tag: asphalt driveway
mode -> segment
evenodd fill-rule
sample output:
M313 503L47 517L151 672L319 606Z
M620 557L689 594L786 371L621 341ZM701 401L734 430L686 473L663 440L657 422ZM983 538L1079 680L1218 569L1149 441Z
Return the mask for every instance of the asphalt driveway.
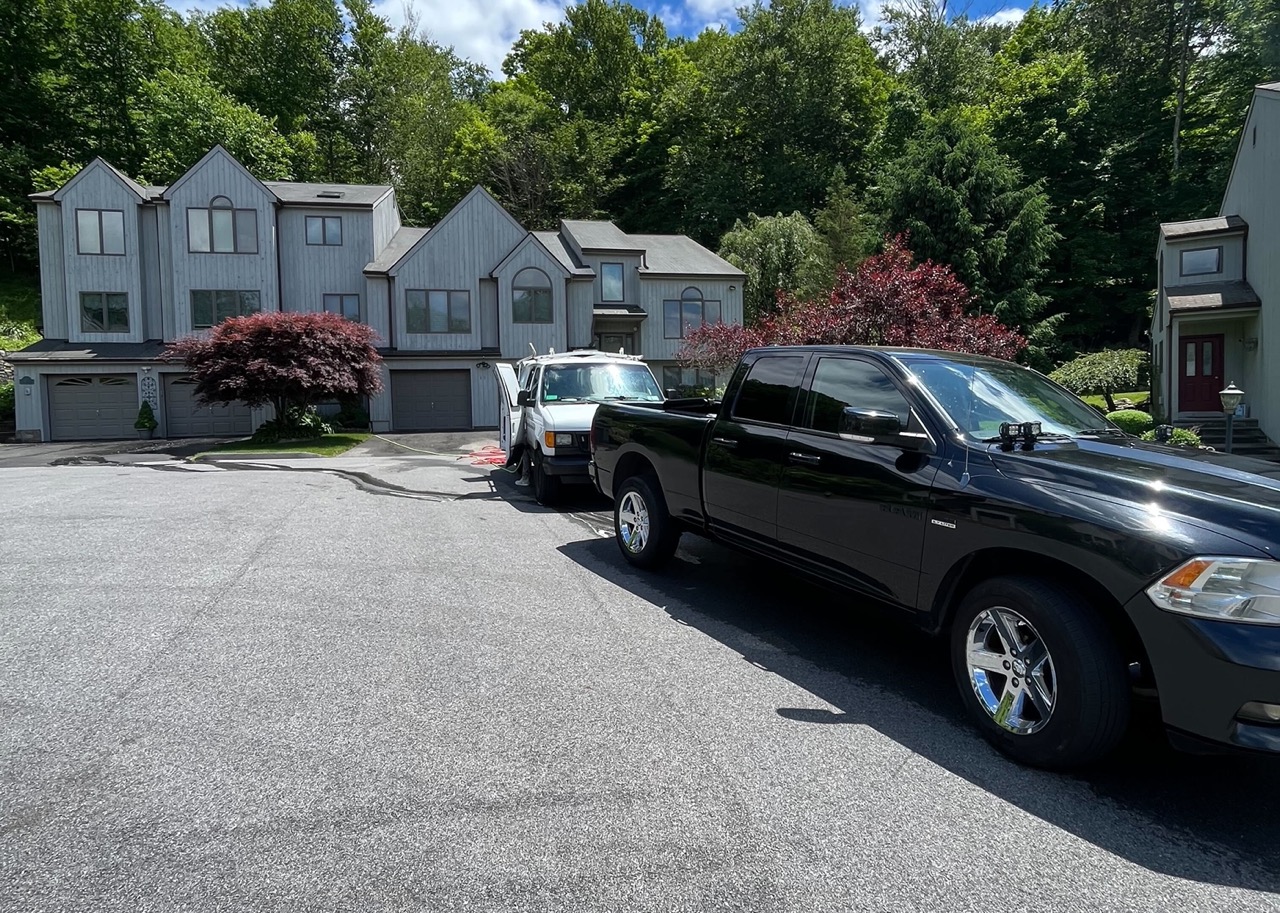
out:
M0 910L825 910L1244 911L1280 909L1280 833L1274 787L1280 766L1267 760L1187 757L1169 752L1148 719L1110 764L1076 777L1022 770L993 753L962 721L941 650L893 621L710 544L691 542L670 574L641 576L623 565L607 536L604 504L582 491L564 512L539 508L500 471L471 461L420 456L394 467L369 456L363 470L103 465L0 469L5 514L0 563ZM378 486L379 465L401 484Z

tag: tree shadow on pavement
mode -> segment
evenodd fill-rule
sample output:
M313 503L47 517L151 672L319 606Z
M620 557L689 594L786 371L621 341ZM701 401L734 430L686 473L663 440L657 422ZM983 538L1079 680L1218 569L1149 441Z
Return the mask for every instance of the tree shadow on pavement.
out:
M1067 775L1026 768L1009 761L988 745L966 719L951 673L945 643L918 632L890 609L857 603L856 597L816 586L770 562L745 556L693 536L685 536L675 562L661 573L643 574L626 564L613 540L599 538L565 544L559 550L582 567L665 610L675 622L690 626L738 651L745 661L783 677L839 710L759 707L800 725L863 724L1017 807L1114 854L1153 871L1197 881L1265 891L1280 891L1280 843L1274 796L1280 760L1256 756L1194 756L1170 748L1154 705L1139 705L1130 733L1115 755L1086 770Z

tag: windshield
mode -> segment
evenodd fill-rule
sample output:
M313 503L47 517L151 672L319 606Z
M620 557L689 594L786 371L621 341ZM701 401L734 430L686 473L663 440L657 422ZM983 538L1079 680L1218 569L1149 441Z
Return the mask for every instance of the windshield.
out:
M1123 433L1098 411L1034 371L1014 364L983 361L969 364L942 360L907 357L900 359L960 430L982 440L998 437L1001 423L1041 422L1043 434L1072 436L1089 433Z
M543 371L541 401L545 403L560 403L634 400L650 402L662 401L662 395L648 366L636 363L599 363L585 364L548 365Z

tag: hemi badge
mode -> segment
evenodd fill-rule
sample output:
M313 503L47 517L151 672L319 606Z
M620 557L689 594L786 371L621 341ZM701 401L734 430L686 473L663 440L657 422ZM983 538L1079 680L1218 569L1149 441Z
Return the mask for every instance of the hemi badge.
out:
M956 524L952 522L935 519L931 519L931 523L935 525L950 529L956 529Z

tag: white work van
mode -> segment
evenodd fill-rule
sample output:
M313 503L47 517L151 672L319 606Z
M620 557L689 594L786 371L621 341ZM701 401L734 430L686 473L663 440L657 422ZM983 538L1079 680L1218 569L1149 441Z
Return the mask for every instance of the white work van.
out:
M560 354L534 355L513 364L499 363L494 367L498 385L500 446L507 457L507 466L520 466L520 484L532 484L536 500L544 505L555 500L562 483L588 483L589 435L593 415L600 402L662 402L663 396L651 370L639 357L591 350L578 350Z

